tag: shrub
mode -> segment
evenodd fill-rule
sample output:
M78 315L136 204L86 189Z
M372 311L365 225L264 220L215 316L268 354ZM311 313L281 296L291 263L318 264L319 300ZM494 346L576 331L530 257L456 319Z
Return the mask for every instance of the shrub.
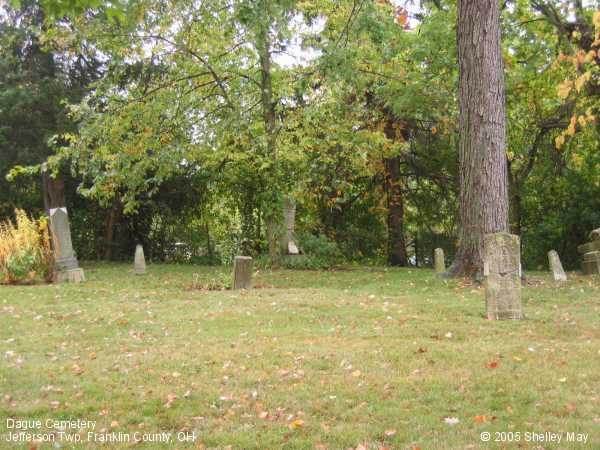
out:
M340 264L343 260L342 254L337 244L323 235L301 234L298 239L299 245L302 250L303 254L294 256L285 256L282 261L283 266L290 269L302 269L311 270L326 269L334 267Z
M47 281L51 279L53 264L53 257L51 249L47 222L45 218L34 220L28 217L23 210L15 210L16 224L9 220L0 223L0 282L13 284L33 281L37 279L42 279Z

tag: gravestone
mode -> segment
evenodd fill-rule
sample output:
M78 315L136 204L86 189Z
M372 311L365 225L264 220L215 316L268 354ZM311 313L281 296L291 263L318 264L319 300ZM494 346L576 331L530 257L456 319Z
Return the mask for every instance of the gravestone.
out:
M594 230L589 234L590 242L581 245L577 247L579 253L583 254L582 269L584 275L600 274L600 228Z
M600 274L600 251L592 251L584 254L583 257L582 272L586 275Z
M251 257L243 256L236 256L234 260L233 276L233 280L232 289L236 290L239 289L250 289L252 285L252 281L253 261Z
M600 228L598 228L593 230L589 233L589 237L590 241L599 241L600 239Z
M136 247L134 261L134 273L137 275L142 275L146 273L146 264L145 260L144 251L142 245L138 244Z
M296 206L294 200L290 198L285 200L283 209L285 230L282 239L283 252L292 255L298 255L299 251L295 241L294 232L295 234L295 222Z
M83 271L79 266L72 244L70 226L64 191L65 187L64 181L52 177L44 163L41 168L43 197L45 209L49 218L49 228L52 242L52 246L55 262L53 274L53 282L58 283L68 282L71 283L77 283L85 281L85 276Z
M520 252L519 237L505 232L489 234L484 236L484 265L485 287L486 311L488 319L498 320L519 319L523 318L521 302L521 281L519 273L520 261Z
M567 281L567 277L565 273L558 254L554 249L548 252L549 265L553 276L554 281Z
M434 251L434 264L435 272L437 275L441 275L445 273L446 269L445 264L445 258L443 249L437 247Z
M79 266L73 249L68 214L66 207L61 207L57 208L53 208L49 210L49 221L55 260L55 264L54 281L59 283L66 282L76 283L85 281L84 271Z
M596 240L581 245L577 247L578 251L580 254L584 254L596 251L600 251L600 240Z

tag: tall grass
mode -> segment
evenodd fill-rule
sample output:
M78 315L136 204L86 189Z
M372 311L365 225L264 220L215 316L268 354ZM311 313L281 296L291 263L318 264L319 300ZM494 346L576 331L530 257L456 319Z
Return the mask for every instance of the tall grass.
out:
M25 212L17 209L15 213L16 219L15 223L9 220L0 223L0 282L12 284L26 282L30 282L41 279L50 281L52 274L53 260L48 229L48 223L46 218L35 220L27 216Z

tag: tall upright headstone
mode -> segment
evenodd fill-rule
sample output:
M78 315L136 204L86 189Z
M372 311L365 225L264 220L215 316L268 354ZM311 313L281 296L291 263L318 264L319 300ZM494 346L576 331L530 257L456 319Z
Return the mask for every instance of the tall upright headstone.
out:
M233 280L232 289L236 290L239 289L250 289L252 285L252 281L253 261L251 257L245 256L236 256L234 260L233 276Z
M299 250L296 244L294 235L295 231L295 224L296 204L292 198L286 198L283 209L285 230L282 239L282 244L284 252L291 255L299 255Z
M485 287L486 311L488 319L498 320L513 319L523 319L521 300L521 280L519 275L520 259L520 252L519 237L505 232L489 234L484 236L484 265Z
M49 217L49 225L55 262L54 275L53 277L54 281L59 283L66 282L77 283L85 281L85 276L83 270L79 267L72 243L70 226L67 209L65 205L64 186L64 182L51 178L45 169L42 170L44 197L44 201Z
M549 264L553 277L554 281L567 281L567 277L560 260L558 253L554 250L550 250L548 253Z
M444 252L442 248L436 248L434 251L434 266L436 275L440 275L444 274L446 270L445 263L445 259Z
M138 244L136 247L134 261L134 273L137 275L142 275L146 273L146 264L145 260L144 251L142 245Z

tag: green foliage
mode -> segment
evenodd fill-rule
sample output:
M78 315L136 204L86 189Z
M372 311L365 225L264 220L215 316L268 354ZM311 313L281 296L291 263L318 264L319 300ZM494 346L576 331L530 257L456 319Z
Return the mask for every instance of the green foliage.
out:
M82 258L130 259L135 242L143 242L152 260L230 264L237 253L258 257L267 251L270 225L280 234L282 200L292 195L298 207L296 228L301 234L320 236L335 244L343 261L387 261L399 233L391 214L398 214L410 261L425 265L434 247L442 246L450 258L456 246L458 184L455 1L424 2L411 18L387 1L322 0L311 2L233 0L225 8L220 0L186 0L119 2L92 0L25 1L0 19L0 168L0 216L10 215L15 204L36 212L41 206L36 170L45 160L67 180L74 243ZM506 66L507 128L512 230L522 236L524 267L544 267L548 248L557 248L567 267L577 267L579 257L574 249L598 223L598 143L596 73L599 68L593 52L600 14L572 2L558 1L553 15L543 2L515 1L503 10L503 41ZM337 265L336 258L314 249L299 257L285 258L279 263L289 267L317 268ZM312 52L313 59L298 65L297 45ZM397 162L398 172L392 181L389 161ZM63 176L69 167L72 179Z
M284 257L281 262L282 266L291 269L316 270L333 268L339 265L343 262L343 256L337 244L323 235L314 235L308 233L302 234L298 237L298 244L302 254L300 255L289 255Z

